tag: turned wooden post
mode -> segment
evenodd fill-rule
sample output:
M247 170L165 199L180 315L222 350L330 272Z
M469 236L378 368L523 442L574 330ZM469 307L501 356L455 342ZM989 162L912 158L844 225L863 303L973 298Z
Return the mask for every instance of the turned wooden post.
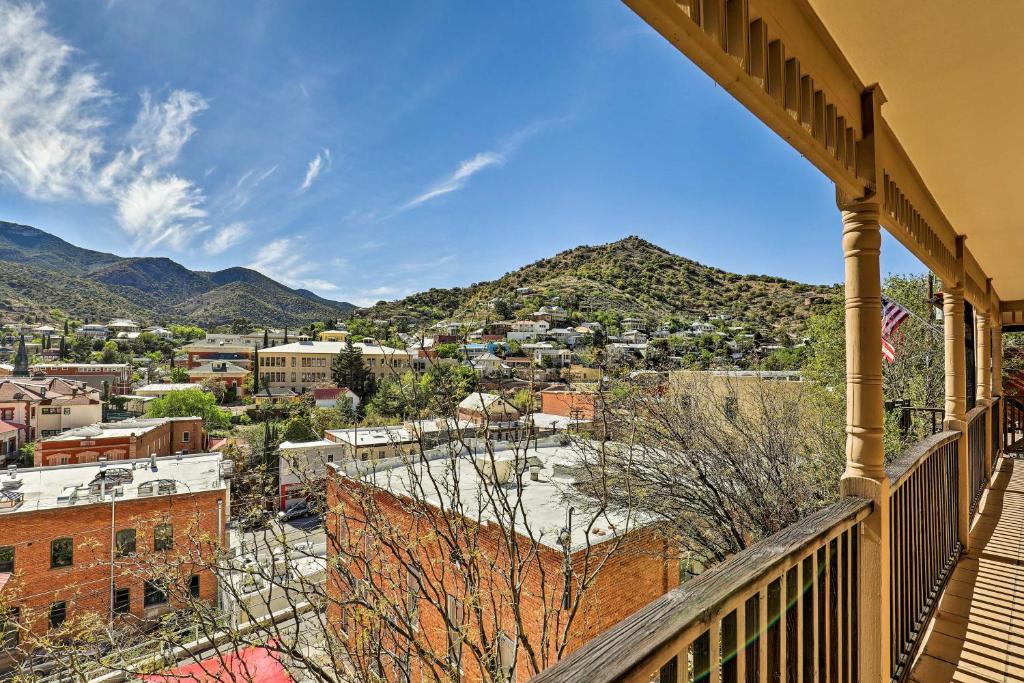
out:
M874 501L872 513L863 523L859 552L860 574L858 583L860 676L864 681L886 681L890 679L890 541L889 536L890 484L884 469L882 360L881 345L881 289L879 259L881 241L878 204L874 201L859 200L842 204L845 277L846 391L847 396L846 465L841 484L842 495L868 498Z
M943 294L945 353L945 428L961 432L958 441L958 536L963 548L968 548L970 521L969 507L970 503L968 449L966 434L966 365L965 342L964 287L965 276L963 255L964 239L961 235L956 242L957 281L944 283Z

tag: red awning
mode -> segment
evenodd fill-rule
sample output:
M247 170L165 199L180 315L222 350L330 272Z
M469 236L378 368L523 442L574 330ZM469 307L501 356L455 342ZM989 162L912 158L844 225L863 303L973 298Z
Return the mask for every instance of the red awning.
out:
M235 653L227 654L222 657L216 657L174 669L164 673L144 676L141 680L160 683L291 683L292 680L280 662L279 655L263 647L249 647Z

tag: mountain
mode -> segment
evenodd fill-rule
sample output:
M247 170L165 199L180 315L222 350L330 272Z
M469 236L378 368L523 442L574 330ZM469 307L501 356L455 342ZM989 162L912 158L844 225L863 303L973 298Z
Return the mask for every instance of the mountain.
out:
M296 327L316 321L345 316L355 307L351 304L329 300L304 289L292 289L249 268L235 267L213 272L193 271L170 259L162 257L124 257L77 247L51 234L33 227L0 221L0 316L8 311L21 316L60 317L55 311L90 320L127 316L152 323L189 322L207 326L223 324L242 317L257 325Z
M734 274L681 257L633 235L617 242L595 246L581 246L522 267L495 280L458 288L429 290L392 302L379 302L364 313L371 318L406 316L425 321L450 318L469 321L528 315L557 297L557 303L586 317L606 312L626 317L631 316L659 322L670 316L686 320L705 319L716 314L727 314L735 320L797 331L816 303L840 296L837 286L809 285L770 276Z

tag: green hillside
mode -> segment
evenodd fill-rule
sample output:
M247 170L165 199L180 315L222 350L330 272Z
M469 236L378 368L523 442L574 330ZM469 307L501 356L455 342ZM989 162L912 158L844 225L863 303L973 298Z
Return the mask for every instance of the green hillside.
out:
M392 302L381 302L366 311L367 317L382 318L406 316L425 321L449 318L475 321L498 318L503 311L517 317L527 315L555 298L560 305L584 318L604 311L621 317L634 316L658 322L666 318L703 319L716 314L726 314L737 320L775 327L798 328L817 302L839 295L835 286L807 285L771 276L734 274L678 256L633 235L611 244L578 247L536 262L493 280L461 288L433 289ZM530 288L530 293L516 293L520 288Z
M298 326L316 321L343 316L354 308L351 304L327 300L306 290L289 288L251 269L235 267L215 272L193 271L170 259L162 257L127 258L81 248L34 227L0 221L0 318L27 319L51 319L60 315L92 320L129 316L148 323L188 322L207 326L224 324L243 317L258 326Z

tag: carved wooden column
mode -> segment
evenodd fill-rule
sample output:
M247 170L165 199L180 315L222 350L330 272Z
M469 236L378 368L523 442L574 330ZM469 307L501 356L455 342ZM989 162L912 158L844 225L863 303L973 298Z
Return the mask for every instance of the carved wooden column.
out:
M998 425L997 433L998 437L993 446L994 457L999 455L1003 452L1004 424L1003 416L1005 411L1005 405L1003 397L1002 376L1002 357L1003 353L1002 338L1001 311L997 301L993 304L991 333L992 337L992 394L999 399L992 414Z
M843 216L843 243L845 262L846 391L847 397L846 466L841 485L842 495L863 497L874 500L873 513L864 521L859 551L860 555L859 606L862 611L860 635L861 679L875 681L890 680L890 542L889 538L890 484L884 469L882 360L881 345L881 289L879 259L881 241L878 204L874 201L858 200L847 204L840 202Z
M969 512L970 497L968 481L968 457L966 433L966 365L965 346L963 236L957 238L956 252L958 276L957 282L945 282L943 288L944 300L945 372L945 429L961 431L958 446L959 479L958 484L958 536L963 548L968 548L970 519Z
M993 417L991 408L992 398L991 388L990 335L991 312L977 310L975 318L975 352L977 385L976 392L976 401L977 405L986 407L984 422L985 445L984 462L986 478L990 476L992 469L992 455L993 451L992 436L992 423Z

